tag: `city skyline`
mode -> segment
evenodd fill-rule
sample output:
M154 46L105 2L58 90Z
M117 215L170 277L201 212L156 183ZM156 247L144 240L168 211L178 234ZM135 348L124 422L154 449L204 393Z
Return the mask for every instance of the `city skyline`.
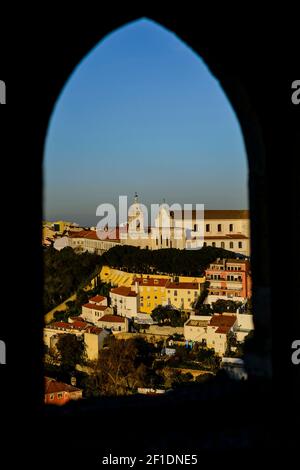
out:
M129 24L113 32L97 45L80 63L70 77L58 99L50 121L45 147L44 176L44 218L48 220L66 219L84 225L97 225L96 208L101 203L117 204L117 196L126 194L130 204L136 190L140 196L140 201L147 206L153 203L192 203L204 204L207 209L248 209L247 165L243 139L238 121L224 92L201 58L172 33L150 20L142 19Z

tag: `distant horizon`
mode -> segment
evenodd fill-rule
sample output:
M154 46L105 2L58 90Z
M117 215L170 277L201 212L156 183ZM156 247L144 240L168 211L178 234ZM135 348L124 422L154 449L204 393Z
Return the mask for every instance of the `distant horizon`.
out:
M137 190L141 202L148 206L152 203L161 203L165 198L167 203L201 203L212 209L236 209L248 206L248 172L245 146L239 122L228 99L219 83L199 56L173 33L148 19L141 19L130 23L109 34L90 51L77 66L67 81L55 105L50 121L45 144L44 159L44 215L45 219L70 219L77 219L81 225L97 225L96 209L99 204L106 202L117 205L117 194L127 195L129 201Z

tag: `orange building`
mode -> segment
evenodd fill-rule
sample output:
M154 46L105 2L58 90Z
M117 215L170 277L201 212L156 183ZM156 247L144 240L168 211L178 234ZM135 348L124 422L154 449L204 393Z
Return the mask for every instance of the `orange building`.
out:
M250 265L249 260L231 259L220 259L210 264L209 268L205 271L206 279L209 283L209 293L205 303L212 303L219 299L231 300L243 302L251 297L251 284Z
M51 378L45 377L45 383L44 400L46 404L63 405L72 400L77 400L82 398L82 390L78 388L68 384L61 382L56 381L56 380Z

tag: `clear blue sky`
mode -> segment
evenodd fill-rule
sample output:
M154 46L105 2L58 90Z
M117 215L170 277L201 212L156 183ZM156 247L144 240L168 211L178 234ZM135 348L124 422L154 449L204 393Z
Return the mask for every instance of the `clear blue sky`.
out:
M248 207L246 154L239 123L225 94L202 60L175 35L152 21L141 19L113 32L97 45L77 66L67 82L58 99L51 118L45 146L44 177L44 218L50 220L63 218L85 224L96 225L99 219L95 214L96 208L100 203L117 203L118 195L128 195L130 202L136 190L143 204L161 203L164 197L167 203L204 203L207 209L242 209Z

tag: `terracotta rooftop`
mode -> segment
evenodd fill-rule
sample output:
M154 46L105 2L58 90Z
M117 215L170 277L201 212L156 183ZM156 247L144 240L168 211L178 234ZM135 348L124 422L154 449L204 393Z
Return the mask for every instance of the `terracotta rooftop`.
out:
M169 289L188 289L195 290L195 289L199 290L199 285L198 283L188 282L171 282L171 281L167 283L166 288Z
M101 302L106 299L106 297L99 295L98 295L91 297L89 300L89 302Z
M135 285L135 282L138 282L139 285L152 286L159 286L164 287L168 283L169 279L159 278L146 278L138 277L133 280L132 285Z
M130 297L136 297L137 295L138 294L133 291L132 291L130 287L122 286L119 287L111 289L111 293L116 294L123 296Z
M116 227L116 229L111 229L99 231L93 230L85 230L74 232L69 232L69 237L72 238L81 238L94 240L119 241L120 241L120 231L119 227Z
M204 220L209 220L209 219L213 220L232 219L250 219L249 210L204 210ZM193 210L187 211L184 212L185 218L190 218L194 219L201 214L201 210L197 212L194 208ZM183 210L179 211L170 211L171 218L174 218L174 215L183 218Z
M81 330L86 328L88 324L86 322L80 321L74 321L73 323L61 322L55 322L47 326L47 327L59 329L67 329L71 330L74 329Z
M101 319L97 320L100 322L104 322L119 323L123 323L125 322L125 318L121 316L115 315L104 315Z
M231 328L234 324L236 321L236 315L232 314L214 314L211 319L210 322L210 326L222 327Z
M87 333L99 335L101 332L102 330L103 332L102 328L101 328L94 326L88 326L86 330Z
M74 322L75 321L82 321L82 318L79 316L72 316L68 318L70 319Z
M215 333L226 334L228 334L230 330L230 327L229 326L225 327L227 326L221 326L223 327L218 327L216 331L215 329Z
M45 377L45 383L44 381L45 390L45 394L50 394L60 392L73 392L80 391L82 390L78 388L68 384L61 382L59 382L51 378Z
M211 240L217 239L221 239L219 240L226 239L224 240L237 239L248 239L250 238L242 234L226 234L224 235L218 235L214 236L210 235L204 235L204 240L209 239L213 239Z
M87 303L83 305L83 307L95 310L102 311L104 311L109 307L101 305L100 306L95 304L89 303Z

